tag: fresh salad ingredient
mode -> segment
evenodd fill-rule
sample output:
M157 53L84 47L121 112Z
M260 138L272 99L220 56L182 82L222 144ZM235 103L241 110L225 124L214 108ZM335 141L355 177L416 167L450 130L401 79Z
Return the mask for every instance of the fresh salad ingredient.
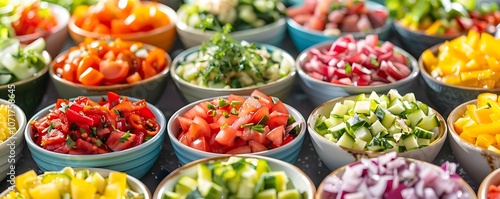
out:
M423 32L428 35L449 36L457 36L470 30L481 32L487 32L491 33L495 32L495 26L500 23L500 12L496 3L478 2L476 6L476 0L445 0L439 1L419 0L411 1L387 0L386 4L390 11L391 17L397 19L399 24L411 30Z
M445 162L440 168L429 163L409 160L397 156L396 152L392 152L372 159L363 159L344 168L344 172L338 175L332 175L325 178L323 188L323 198L336 198L340 199L355 198L385 198L389 199L400 198L413 198L417 199L422 198L472 198L469 192L465 191L461 177L456 173L457 165L454 163Z
M32 77L39 71L45 67L51 62L51 58L47 51L45 51L45 40L42 38L37 39L27 46L22 47L18 39L9 39L5 37L7 35L2 35L0 41L0 86L12 83Z
M490 89L500 87L500 54L497 49L500 44L500 40L487 33L481 33L471 30L467 35L463 35L440 45L439 50L435 55L429 48L423 52L421 58L427 72L437 80L447 84L469 87Z
M497 94L491 93L482 93L478 95L476 103L467 105L465 113L458 119L454 121L453 126L456 133L467 142L479 147L500 153L500 99Z
M243 41L241 42L233 40L228 33L220 33L216 32L209 42L203 43L200 50L189 55L177 66L175 72L179 77L192 84L204 87L215 88L239 88L262 85L273 82L288 76L294 68L289 59L284 58L283 51L276 49L271 52L264 46L259 46Z
M104 176L96 172L92 172L87 169L80 169L74 170L70 167L66 167L59 171L48 171L38 177L34 170L29 171L17 176L14 181L16 190L9 191L2 199L18 199L22 198L41 199L87 199L91 198L96 199L108 199L112 198L129 199L144 199L144 193L139 193L131 189L127 182L127 174L122 172L111 171L108 176Z
M257 1L247 0L196 0L189 4L182 5L179 11L180 15L180 20L189 26L197 29L218 31L223 29L221 28L228 24L233 25L234 29L230 31L237 31L255 28L276 22L283 17L285 9L284 5L278 0L261 0Z
M57 21L46 2L41 2L38 0L5 0L0 3L0 18L1 20L0 27L8 29L6 30L1 30L8 32L9 37L19 36L37 33L41 33L41 36L51 32L53 28L57 26Z
M180 142L186 145L196 149L208 152L233 154L252 153L273 149L285 145L290 142L300 133L300 129L303 121L296 121L294 117L290 115L284 103L275 97L270 97L259 91L255 90L246 100L243 96L231 95L226 99L220 98L198 104L181 116L177 118L181 128L177 136Z
M408 65L410 64L405 55L395 50L393 44L387 41L379 45L378 34L367 35L365 39L355 40L353 36L349 34L339 38L329 47L322 49L314 48L307 52L310 57L303 65L303 70L312 77L322 81L329 82L333 84L360 86L369 86L392 83L405 78L411 74L412 70Z
M78 6L83 5L84 5L88 6L93 5L100 1L98 0L41 0L43 1L51 3L57 4L65 8L71 13L73 13ZM123 1L129 1L127 0L120 0Z
M15 117L15 113L12 106L3 104L0 104L0 143L4 142L6 140L10 137L17 132L19 125Z
M122 97L115 93L109 91L106 102L103 98L98 102L93 101L86 97L82 96L78 97L72 101L62 99L58 99L54 107L47 115L29 123L33 132L33 140L39 146L47 150L59 153L82 155L93 154L100 154L123 150L140 145L152 138L160 131L160 126L156 120L155 116L148 106L145 100L133 102L126 97Z
M436 113L424 103L416 101L414 93L408 93L403 96L401 96L396 89L392 89L386 94L379 95L373 91L368 97L364 94L360 94L353 100L346 100L335 104L329 115L319 115L315 125L315 130L326 139L335 143L340 146L358 150L380 152L389 151L404 152L418 149L430 145L436 136L435 128L441 125Z
M174 190L169 190L162 194L164 199L197 198L217 199L220 198L252 198L263 199L267 198L284 199L296 199L307 198L298 189L294 188L286 173L282 171L271 171L267 161L263 159L245 158L232 156L224 161L214 161L195 165L196 171L189 175L185 175L181 176L174 186Z
M142 43L123 41L119 39L112 41L87 39L87 40L74 47L70 48L67 53L61 55L56 59L52 70L60 77L71 82L78 83L88 86L96 86L120 84L134 83L154 76L164 71L170 63L168 63L166 51L157 47L151 48L144 47Z
M500 186L496 185L490 185L488 188L487 199L500 199Z
M101 0L95 5L90 6L81 5L76 8L72 15L72 19L77 27L87 31L109 35L116 35L140 32L145 32L169 25L172 22L169 16L159 8L159 4L155 2L146 3L139 0Z
M305 0L304 5L299 7L292 7L287 9L287 15L293 19L296 22L311 30L322 31L324 35L338 36L342 33L363 32L371 32L375 29L384 26L388 18L388 11L384 9L372 9L367 7L364 1L352 0L337 1L327 0Z

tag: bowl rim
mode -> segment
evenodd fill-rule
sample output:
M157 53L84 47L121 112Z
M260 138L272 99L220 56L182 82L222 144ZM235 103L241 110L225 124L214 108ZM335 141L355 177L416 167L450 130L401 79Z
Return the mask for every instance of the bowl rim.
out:
M441 81L439 81L435 78L431 76L424 65L422 55L418 58L418 68L420 69L421 73L424 78L424 80L427 79L430 81L443 87L449 87L454 89L458 89L473 92L500 92L500 88L485 88L471 87L456 85L447 84ZM439 47L444 44L444 42L435 45L425 50L430 50L435 56L438 51Z
M283 166L284 165L294 171L300 176L307 179L306 185L307 184L311 185L306 189L311 190L312 194L309 198L314 198L316 191L316 187L308 175L302 170L296 166L290 163L277 159L259 155L253 154L247 154L229 155L225 154L227 155L212 157L208 157L196 160L191 162L176 169L168 174L158 185L155 190L153 195L153 199L160 198L162 193L160 192L165 184L173 178L180 174L181 171L195 166L199 164L212 161L225 160L231 157L251 158L262 159L277 165Z
M323 179L318 187L316 192L315 199L321 199L323 194L323 188L325 183L325 179L338 174L343 171L348 167L354 164L356 164L360 162L361 161L355 161L355 162L345 165L336 169L329 174ZM410 162L419 162L436 169L441 169L440 167L432 163L431 163L424 161L419 160L412 158L400 157L403 158L407 163ZM463 187L462 188L467 190L471 195L472 198L477 198L475 192L467 182L461 177L460 176L460 180ZM371 159L377 159L375 158L368 158Z
M452 138L455 139L460 146L460 148L464 148L461 146L464 144L472 149L480 151L481 153L491 155L496 157L500 157L500 153L497 153L480 147L468 142L458 135L458 134L455 130L454 125L453 125L460 116L459 113L465 113L466 107L468 105L477 103L477 99L473 99L475 100L470 100L459 105L451 111L447 118L447 123L446 121L449 131L449 133L452 134ZM456 117L457 119L454 118Z
M336 41L326 41L314 45L309 47L300 53L297 57L295 63L295 67L301 78L310 82L314 82L315 84L319 84L323 86L334 87L345 89L354 89L358 88L367 89L371 89L373 90L378 89L393 88L399 85L409 83L417 78L420 72L420 70L416 59L409 53L403 49L395 45L394 46L394 51L401 53L410 61L406 65L411 68L411 73L406 77L395 82L369 86L364 86L344 85L336 84L316 79L312 77L304 71L303 66L306 61L309 57L309 52L313 49L321 49L328 48Z
M68 26L70 30L79 35L96 39L100 39L104 38L105 39L120 38L125 40L129 40L139 38L147 37L161 33L169 30L175 27L177 21L177 17L176 13L173 9L168 6L158 2L146 0L141 3L147 5L151 4L155 4L159 10L166 14L170 18L170 22L168 25L156 28L149 31L141 32L137 32L122 34L102 34L89 31L83 29L75 25L75 20L76 20L73 16L69 21Z
M488 174L483 180L479 186L477 193L478 198L487 198L488 194L488 187L494 184L491 184L491 182L494 178L498 178L498 176L500 173L500 168L498 169L497 169ZM497 186L499 185L494 185Z
M34 33L16 36L17 39L22 43L27 41L31 41L41 37L46 38L46 37L51 35L51 34L59 32L65 28L66 28L70 19L70 15L68 11L68 10L57 4L47 2L43 2L48 4L50 12L57 21L57 25L55 27L48 31Z
M265 31L274 29L278 27L285 27L286 21L286 16L281 16L279 19L271 23L262 26L244 30L239 30L228 33L234 38L247 36L255 34L260 34ZM182 9L178 9L177 14L178 17L177 20L176 28L179 30L199 35L212 35L217 31L207 30L203 30L192 27L186 24L182 19L182 17L187 13Z
M13 134L12 134L6 139L2 142L0 144L0 148L6 146L10 141L14 141L18 138L24 136L24 131L27 126L27 120L26 115L22 109L17 105L15 103L11 103L7 100L1 99L0 97L0 105L4 105L11 106L15 113L14 117L15 116L18 127L17 131Z
M178 116L180 116L182 112L186 112L193 107L201 103L211 101L215 99L222 98L227 99L230 95L225 95L223 96L213 97L201 99L188 104L177 110L170 118L167 124L166 130L171 142L180 147L181 149L190 153L195 153L205 157L223 156L228 154L223 154L212 152L207 152L195 149L180 142L177 137L173 135L174 133L170 129L177 120ZM284 103L285 106L289 112L289 116L290 115L294 116L295 120L300 123L301 127L302 127L295 138L290 142L277 148L267 150L253 153L243 154L241 155L249 155L247 154L256 155L260 155L264 156L268 153L276 152L285 149L291 148L295 145L298 145L299 143L304 137L306 133L306 121L300 112L288 104ZM250 96L241 96L246 99ZM174 132L179 134L179 129Z
M321 138L320 140L327 143L330 145L338 147L347 152L353 154L365 154L369 156L378 156L386 154L392 151L386 151L378 152L363 150L359 150L338 145L328 140L323 136L319 135L319 134L314 128L312 121L318 114L317 113L319 109L327 105L325 104L335 103L339 103L351 99L355 99L358 95L349 95L351 96L338 97L323 103L314 109L309 116L307 122L307 126L309 133L314 140L316 136ZM436 114L441 125L437 127L439 133L435 139L428 146L418 149L409 151L401 152L397 152L398 156L402 155L430 147L436 145L442 141L446 141L447 134L448 130L448 125L447 127L446 121L439 112L431 107L429 107L431 112Z
M151 193L148 187L141 181L133 176L126 174L127 185L128 184L136 184L142 192L143 191L147 191L144 193L144 199L151 199ZM125 172L101 168L81 167L77 167L75 168L71 167L74 171L87 170L90 172L106 173L108 175L112 172L119 172L123 173ZM10 191L12 190L9 188L14 186L11 186L2 192L0 192L0 196L4 196L5 195ZM41 174L37 174L37 176L41 176L45 175L45 172ZM134 190L132 191L136 191L138 190ZM52 171L47 171L50 172Z
M266 44L257 44L257 46L262 47L266 47L267 50L271 50L271 52L277 50L281 51L281 55L283 56L283 59L287 59L291 64L290 68L290 72L285 76L280 78L275 81L271 82L261 85L254 85L246 87L238 88L229 88L227 89L223 88L219 88L205 87L189 83L178 75L175 70L176 70L178 65L183 62L186 57L193 53L200 51L201 45L195 46L185 50L176 56L171 65L170 70L170 75L174 81L187 87L192 87L197 89L201 89L206 91L223 92L236 92L248 90L256 90L268 87L273 86L280 83L295 77L297 73L297 69L293 66L297 63L295 63L295 59L286 51L278 47L272 45Z
M162 71L151 77L132 83L125 83L109 85L89 86L84 85L79 83L71 82L57 75L54 69L54 66L57 60L69 53L70 49L69 49L61 53L48 64L48 69L50 76L54 81L59 82L68 86L74 87L75 89L79 89L95 91L100 91L121 90L149 83L165 77L169 73L170 69L169 69L172 65L172 60L169 54L165 50L166 66ZM161 49L152 45L144 43L141 43L142 46L149 51L156 48ZM98 39L94 41L99 41Z
M43 154L51 157L58 156L59 158L70 159L78 156L78 161L92 161L96 160L103 159L115 158L135 151L139 151L151 144L157 142L165 133L167 125L166 119L162 111L155 106L146 101L147 105L151 110L155 116L160 126L160 131L148 141L134 147L119 151L115 151L107 153L100 154L75 155L59 153L52 151L47 150L37 145L33 140L31 133L31 125L27 125L24 131L25 140L26 140L29 150L35 150ZM35 121L47 115L47 113L54 108L56 104L55 103L48 106L37 112L31 117L29 121ZM85 96L93 100L103 98L107 99L107 96L103 95L92 95L90 96ZM133 102L141 100L136 98L127 96L128 99ZM72 98L71 100L76 98Z
M438 38L443 39L449 40L460 36L466 33L460 32L460 34L452 36L440 35L430 35L421 30L412 30L402 25L400 21L395 19L393 23L395 27L394 29L398 32L402 30L421 36Z
M297 31L303 32L314 35L314 37L328 37L334 39L335 39L342 36L350 34L354 36L356 38L360 37L364 37L367 33L367 32L360 31L362 32L341 32L341 34L340 35L332 36L325 35L323 31L314 30L306 28L291 18L287 18L287 24L294 29L299 30ZM372 30L367 34L379 34L387 30L390 30L392 22L392 18L388 16L384 24L381 26ZM387 7L383 5L373 1L364 1L366 7L370 10L381 10L386 11L388 15L389 15L389 11ZM302 7L302 5L295 5L290 8L293 8Z

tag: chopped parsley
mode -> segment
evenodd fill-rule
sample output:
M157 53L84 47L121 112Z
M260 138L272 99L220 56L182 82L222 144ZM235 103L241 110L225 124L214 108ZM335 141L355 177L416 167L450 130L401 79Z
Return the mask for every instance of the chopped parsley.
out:
M99 147L103 144L101 140L99 139L96 140L96 145Z
M52 121L49 126L47 130L47 133L51 132L54 128L54 122Z
M76 144L72 139L69 134L68 136L67 134L66 141L66 146L70 147L71 148L76 148Z
M259 125L255 125L251 127L251 129L261 133L265 133L263 132L265 131L262 124L257 124Z
M119 140L120 143L124 143L124 142L128 141L131 136L130 131L127 131Z
M346 64L345 71L346 74L348 74L352 73L352 66L350 64Z

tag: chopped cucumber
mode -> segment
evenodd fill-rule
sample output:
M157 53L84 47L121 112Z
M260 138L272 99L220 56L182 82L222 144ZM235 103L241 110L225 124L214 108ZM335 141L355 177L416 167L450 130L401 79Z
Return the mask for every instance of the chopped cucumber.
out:
M40 52L44 51L46 47L46 43L44 39L43 38L39 38L29 44L25 47L24 48L25 51L31 51L29 50L36 52Z
M402 96L395 90L390 90L387 95L378 95L372 92L368 97L364 94L360 94L353 100L346 100L341 103L336 103L333 107L329 115L318 116L317 123L315 127L316 131L328 140L338 144L338 145L359 150L379 151L394 150L399 152L403 152L427 146L434 141L434 129L441 124L436 114L431 114L430 108L425 104L416 100L415 95L410 93Z
M0 85L3 85L9 83L12 79L14 77L10 74L0 74Z
M255 199L277 199L277 193L276 189L269 189L265 190L261 192L256 195Z
M294 189L290 189L290 190L283 191L278 193L278 199L301 199L302 197L298 190Z

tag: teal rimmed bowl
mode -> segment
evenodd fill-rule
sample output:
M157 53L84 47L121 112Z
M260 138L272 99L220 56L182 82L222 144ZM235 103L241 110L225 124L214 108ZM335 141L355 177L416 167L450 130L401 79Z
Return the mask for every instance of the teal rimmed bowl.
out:
M60 170L65 167L68 166L76 168L90 168L95 167L119 171L125 172L128 174L137 178L144 176L153 165L159 156L165 136L166 126L166 121L165 117L161 111L153 105L148 103L148 106L156 117L157 120L160 126L160 130L157 135L156 135L146 142L140 145L125 150L112 152L104 154L92 155L74 155L58 153L44 149L36 144L33 139L33 132L31 127L29 124L24 132L24 133L31 155L35 162L42 171ZM31 122L37 120L48 114L51 109L56 105L54 104L43 109L34 115L30 120ZM97 101L103 96L91 96L90 99ZM129 97L130 101L138 101L138 99Z

